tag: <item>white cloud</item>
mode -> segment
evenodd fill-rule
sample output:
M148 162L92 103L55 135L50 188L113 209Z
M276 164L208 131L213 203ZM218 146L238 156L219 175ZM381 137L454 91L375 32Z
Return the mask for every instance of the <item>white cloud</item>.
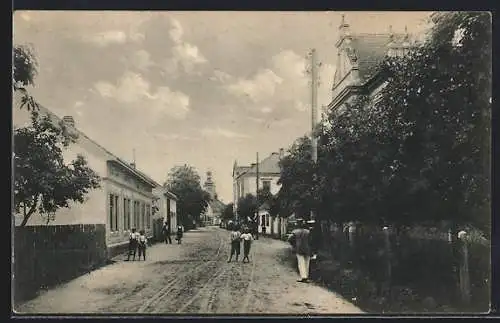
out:
M256 105L254 108L265 114L269 113L283 102L293 102L292 106L295 110L303 112L308 109L310 98L310 93L309 76L305 73L306 65L306 58L300 56L292 50L283 50L271 58L269 68L260 70L251 79L240 79L226 86L226 90L235 95L242 98L249 98ZM334 66L327 64L323 64L319 69L320 88L318 90L318 101L320 105L329 103L330 97L329 85L333 76ZM262 109L262 104L266 105Z
M93 43L99 46L106 46L110 44L124 44L127 40L127 34L120 30L111 30L109 31L101 32L89 36L89 35L84 36L83 40L89 42Z
M153 66L154 64L151 59L151 55L145 50L142 49L135 52L132 57L132 62L138 69L142 71L146 71L149 67Z
M100 81L95 84L95 89L104 97L112 98L120 102L130 104L139 104L161 114L165 114L178 119L184 119L189 111L189 105L190 101L188 96L181 92L172 91L168 86L160 87L153 93L150 92L150 83L140 75L129 71L127 71L116 85L106 82Z
M272 112L272 108L265 106L267 107L262 107L261 110L262 113L267 114Z
M183 40L184 32L182 26L178 20L172 18L170 21L172 26L169 32L170 37L174 44L171 50L172 57L168 59L165 64L165 69L167 73L174 76L178 74L181 67L185 73L191 74L195 73L196 66L209 62L203 55L197 46Z
M25 12L22 12L20 15L21 18L26 21L31 21L31 15L30 17L29 13Z
M217 81L223 83L225 83L230 81L234 78L231 75L223 71L219 70L215 70L214 69L213 74L209 79L212 81Z
M223 129L219 127L215 128L205 128L201 130L201 134L205 136L217 137L234 138L251 138L247 135L238 133L225 129Z
M154 134L153 136L159 139L169 141L184 140L188 141L192 140L196 140L199 138L195 138L178 134L164 134L158 133L160 134Z
M226 89L231 93L237 96L247 97L255 103L262 102L271 98L274 94L277 86L283 82L283 79L277 75L270 69L263 69L258 72L252 79L240 79L236 82L227 86Z
M78 108L79 107L83 106L84 103L81 101L76 101L74 105L74 107Z

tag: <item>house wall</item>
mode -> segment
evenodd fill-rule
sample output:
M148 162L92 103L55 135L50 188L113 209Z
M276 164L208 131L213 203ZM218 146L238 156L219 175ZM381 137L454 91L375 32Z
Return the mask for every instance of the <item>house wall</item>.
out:
M151 237L153 233L153 225L152 208L154 196L152 192L153 187L136 178L118 166L108 163L108 180L106 184L106 228L107 226L106 235L108 246L119 244L127 243L131 227L138 230L144 229L147 236ZM118 202L116 207L117 213L117 226L111 226L111 195L118 197ZM134 202L138 202L138 217L134 216ZM129 211L127 215L125 213L125 198L127 200ZM126 225L127 218L129 216L130 226Z
M170 200L170 218L172 230L173 230L177 227L179 222L177 216L177 209L176 200L171 198L169 198Z
M85 137L79 137L76 143L69 145L69 147L63 150L63 156L65 163L69 163L76 158L79 153L86 158L89 167L95 171L101 178L101 188L90 191L85 197L85 203L80 203L69 201L69 208L61 208L50 218L54 219L48 223L48 225L64 225L87 224L106 224L106 186L107 180L105 179L107 172L106 160L109 156L105 153L95 149L89 149L89 144ZM30 113L25 109L13 108L13 119L14 127L22 127L31 125ZM35 212L31 217L26 225L29 226L46 225L47 223L47 217ZM14 214L14 222L16 226L20 225L23 218L21 214ZM44 113L44 109L39 112Z

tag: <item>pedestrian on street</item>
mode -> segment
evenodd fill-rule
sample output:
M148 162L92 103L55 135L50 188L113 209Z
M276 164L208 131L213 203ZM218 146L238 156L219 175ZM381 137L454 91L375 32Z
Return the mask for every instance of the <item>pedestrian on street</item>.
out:
M131 260L130 259L130 257L133 253L133 260L135 261L136 254L138 246L138 242L139 234L137 233L135 228L132 228L130 233L129 235L129 239L128 252L127 261Z
M162 233L164 237L165 243L168 244L172 244L171 236L171 232L170 227L167 223L166 221L163 225L162 229Z
M180 243L181 245L181 240L183 235L183 231L182 226L179 225L177 229L176 239L179 245Z
M308 282L311 251L310 240L310 232L307 228L307 224L301 219L297 219L298 228L293 230L289 238L290 243L295 246L295 250L297 258L300 277L299 282Z
M233 225L231 229L232 230L230 234L231 249L230 256L228 260L228 263L230 263L232 259L232 258L234 254L237 262L240 253L241 243L240 244L241 238L241 234L237 225Z
M312 255L311 260L315 260L318 254L321 242L321 232L315 220L308 220L307 223L309 228L311 239L310 237L311 245L311 253Z
M147 238L144 230L141 230L140 233L138 244L138 255L139 261L141 258L141 254L143 257L144 262L146 259Z
M242 262L249 262L249 255L252 242L253 238L250 228L246 228L245 232L241 235L241 239L243 240L244 258L243 258Z

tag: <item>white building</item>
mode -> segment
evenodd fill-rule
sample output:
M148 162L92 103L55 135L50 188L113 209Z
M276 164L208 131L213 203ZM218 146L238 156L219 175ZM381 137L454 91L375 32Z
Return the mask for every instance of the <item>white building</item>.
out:
M95 225L104 227L107 255L111 256L125 247L128 243L129 233L132 228L139 230L143 229L150 238L153 234L153 223L159 218L160 222L168 216L166 210L170 208L171 223L176 224L176 197L168 192L157 193L162 186L136 168L136 166L121 159L91 139L78 129L73 118L68 116L62 119L41 105L39 115L48 115L56 126L65 121L67 128L77 135L78 139L64 151L64 160L68 163L79 154L85 157L89 165L101 178L101 187L90 192L86 195L84 203L69 202L69 208L61 208L54 215L53 220L47 223L47 219L36 212L31 217L25 226L40 226L45 225L56 226ZM27 126L31 124L30 114L27 110L18 108L18 96L14 100L13 119L14 128ZM19 226L22 221L22 215L14 214L14 225ZM160 211L153 215L153 204L159 204Z
M238 200L248 194L256 195L257 191L257 166L254 162L249 166L238 166L235 160L233 167L233 200L235 211L237 208ZM279 162L284 154L284 150L280 148L280 152L274 152L269 156L260 161L258 167L259 185L259 189L268 188L273 195L278 193L281 187L278 183L280 176L280 169Z

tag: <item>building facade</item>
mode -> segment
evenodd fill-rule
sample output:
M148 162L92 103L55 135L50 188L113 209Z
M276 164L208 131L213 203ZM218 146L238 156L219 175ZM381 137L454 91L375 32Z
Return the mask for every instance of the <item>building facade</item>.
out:
M206 180L204 184L204 189L209 193L210 199L208 203L207 207L203 215L203 221L205 225L220 225L223 211L224 211L225 205L223 202L218 199L218 195L216 192L216 186L212 176L212 172L207 170L206 176Z
M56 226L89 225L104 226L106 247L109 257L123 249L128 243L129 233L132 228L139 230L143 229L149 237L153 237L153 224L156 219L166 217L166 208L155 213L154 205L170 203L170 215L175 214L175 197L172 193L155 194L156 189L161 188L161 185L137 169L135 165L122 160L77 129L74 119L68 116L61 119L45 107L40 106L40 115L48 115L56 125L63 121L67 128L78 136L76 142L71 144L64 152L64 159L67 164L78 155L84 155L90 167L101 177L100 188L91 191L86 195L84 203L69 202L69 207L59 209L50 220L36 213L31 216L26 226ZM30 113L25 109L19 109L14 100L13 118L14 128L26 126L31 124ZM14 213L14 225L19 226L22 220L22 215Z
M249 166L239 166L235 160L233 167L233 200L234 210L237 211L238 200L248 194L257 195L257 165L254 163ZM279 161L284 155L284 150L281 148L279 152L274 152L269 156L263 159L258 165L259 189L267 188L273 195L278 193L281 187L278 183L280 176L280 170Z
M349 25L343 15L339 29L339 38L335 45L337 49L336 67L332 87L332 99L327 107L328 111L323 112L333 111L339 114L343 113L347 109L351 100L360 94L368 95L375 99L377 95L386 84L386 77L380 73L380 65L386 57L406 56L417 43L408 32L406 28L404 33L394 33L389 25L387 33L352 33Z

